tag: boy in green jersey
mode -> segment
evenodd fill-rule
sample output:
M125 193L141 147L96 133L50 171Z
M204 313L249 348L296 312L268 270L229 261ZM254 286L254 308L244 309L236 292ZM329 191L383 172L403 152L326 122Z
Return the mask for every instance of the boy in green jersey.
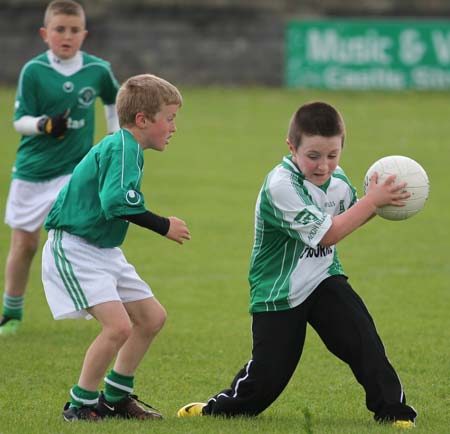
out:
M26 63L20 74L16 98L14 125L17 131L22 134L13 170L11 185L6 207L5 222L12 228L11 243L6 265L2 316L0 320L0 335L15 334L22 320L24 298L30 267L39 243L41 227L59 191L68 180L75 166L92 147L94 132L95 99L100 96L104 104L108 131L113 132L119 128L115 106L118 84L112 73L108 63L98 58L80 51L86 35L84 10L79 4L71 0L57 0L48 4L40 34L50 49Z
M233 416L244 415L253 416L262 412L278 397L288 383L301 357L308 323L315 329L329 350L350 366L357 380L365 388L367 406L377 421L391 423L403 428L414 426L415 410L407 405L399 378L388 360L372 319L363 302L347 281L337 255L336 244L372 218L376 208L388 205L403 206L408 194L402 192L405 183L394 184L394 175L378 185L376 175L371 179L367 194L358 202L355 190L338 164L344 144L345 129L342 117L331 105L321 102L313 102L300 107L292 117L289 128L287 142L291 154L268 174L258 196L255 213L255 237L249 273L253 343L252 358L235 377L230 387L216 394L206 403L191 403L178 410L178 416L214 415Z
M166 312L154 296L149 286L140 278L119 247L124 240L130 222L145 227L181 244L191 236L185 222L175 217L162 217L147 210L141 188L145 149L164 150L175 131L175 117L183 99L176 87L161 78L148 74L130 77L121 87L117 97L117 108L121 129L112 135L107 136L89 151L75 169L70 180L60 192L45 222L45 228L50 232L42 255L42 276L46 297L55 319L93 317L101 324L102 330L87 351L78 382L70 391L71 400L65 406L63 416L65 420L95 420L108 416L143 419L162 418L157 411L140 406L133 392L135 371L151 343L165 322ZM99 395L98 388L107 368L116 356L113 368L105 378L105 392Z

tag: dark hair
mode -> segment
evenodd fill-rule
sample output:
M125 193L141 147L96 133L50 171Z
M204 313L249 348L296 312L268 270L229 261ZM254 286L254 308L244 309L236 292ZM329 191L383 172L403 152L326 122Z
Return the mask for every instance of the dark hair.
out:
M344 145L345 133L345 125L342 117L338 111L332 106L324 102L316 101L301 106L294 114L291 119L288 130L288 140L296 150L300 146L303 135L310 136L317 135L327 137L342 136L342 146Z

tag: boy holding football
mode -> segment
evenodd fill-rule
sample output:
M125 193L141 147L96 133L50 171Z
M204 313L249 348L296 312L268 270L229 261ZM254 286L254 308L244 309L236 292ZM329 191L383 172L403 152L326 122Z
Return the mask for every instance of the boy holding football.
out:
M146 209L143 195L140 189L144 165L143 150L148 149L163 151L176 130L175 118L182 101L181 95L176 87L161 78L148 74L130 77L120 88L117 97L117 110L121 129L113 135L107 136L88 153L75 169L70 180L58 195L44 226L49 232L42 259L42 276L46 297L55 319L93 317L101 324L102 330L87 350L78 383L71 388L70 399L63 410L63 418L68 421L83 419L94 421L107 416L142 419L158 419L163 417L153 409L145 410L133 393L135 372L151 343L165 322L166 312L153 295L152 290L138 275L132 265L128 263L119 247L124 240L130 222L142 226L181 244L191 236L185 222L175 217L162 217ZM113 368L106 376L104 393L99 394L98 388L110 364L115 357Z
M416 411L407 404L399 378L387 357L374 323L363 302L347 281L337 255L336 244L372 218L376 208L388 205L402 206L409 193L402 193L405 183L395 183L393 175L384 182L377 184L377 175L372 177L367 194L358 201L355 190L338 164L344 147L345 129L342 117L331 105L321 102L313 102L300 107L294 114L290 122L287 141L290 154L268 174L258 196L255 213L255 237L249 273L251 303L253 347L251 360L239 371L229 387L212 396L207 403L191 403L178 410L178 416L256 416L276 400L288 383L301 357L308 323L314 328L330 351L350 366L357 380L365 388L367 408L374 413L375 420L406 428L414 426Z
M104 104L108 131L112 132L118 129L115 101L118 85L107 62L80 51L86 35L85 14L81 5L71 0L55 0L48 5L45 12L44 25L40 30L40 35L49 48L46 52L30 60L21 71L17 90L14 119L14 127L22 135L12 175L12 180L6 206L5 222L11 227L11 241L5 269L5 283L2 314L0 321L0 336L14 334L22 322L25 292L32 261L39 244L41 227L59 191L68 180L75 166L89 150L93 143L95 117L95 99L100 96Z

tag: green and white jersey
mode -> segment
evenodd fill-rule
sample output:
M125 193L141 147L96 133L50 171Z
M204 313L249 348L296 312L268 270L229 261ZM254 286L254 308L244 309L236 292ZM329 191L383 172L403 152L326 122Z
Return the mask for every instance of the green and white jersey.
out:
M332 217L341 213L357 202L356 191L347 178L341 168L337 168L327 183L319 187L306 180L290 157L285 157L282 162L268 174L258 196L255 213L255 236L249 274L251 299L250 304L250 312L286 310L297 306L303 302L323 280L332 275L343 274L343 270L338 258L335 246L322 248L319 243L332 224Z
M47 52L26 63L20 74L16 98L14 120L17 120L24 116L38 117L43 115L52 116L62 113L70 108L69 127L62 140L43 134L22 136L20 142L13 171L13 178L34 182L49 180L70 173L93 145L94 131L95 101L99 96L105 105L114 104L118 88L118 84L112 73L109 63L96 57L80 52L82 59L81 67L71 75L67 76L56 70L50 60L51 52Z
M70 180L63 188L59 194L45 222L45 230L61 229L69 233L83 238L90 243L99 247L108 248L120 246L125 238L130 222L117 217L125 215L138 214L146 211L143 195L140 190L144 164L143 151L130 132L122 129L115 133L107 136L90 150L74 170Z

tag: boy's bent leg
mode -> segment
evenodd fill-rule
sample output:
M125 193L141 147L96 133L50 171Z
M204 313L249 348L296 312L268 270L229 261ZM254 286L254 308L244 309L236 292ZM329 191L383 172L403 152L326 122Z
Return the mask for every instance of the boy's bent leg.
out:
M349 365L358 381L365 388L367 408L373 412L376 420L380 421L409 420L413 421L416 416L415 410L406 404L406 399L398 376L385 354L385 350L374 323L362 300L351 287L344 276L334 276L327 279L316 289L317 295L317 302L312 308L308 320L331 352Z
M21 318L23 302L31 264L39 244L41 228L50 209L59 191L69 179L71 175L65 175L58 178L43 182L30 182L17 179L12 179L6 206L5 221L12 229L10 247L5 269L5 287L2 326L0 326L0 334L11 326L11 317L18 325Z
M304 343L306 331L306 307L302 305L293 309L275 312L254 313L252 324L253 343L252 358L239 372L234 379L230 387L213 396L202 410L204 415L212 415L235 416L239 415L254 416L265 410L270 404L274 402L287 385L300 359Z
M25 292L26 285L28 280L30 267L39 245L40 235L40 228L33 232L29 232L21 229L12 229L11 240L9 253L7 259L5 273L5 292L9 295L14 297L23 296Z
M98 387L109 365L130 333L131 327L128 316L121 302L117 301L112 301L101 303L86 310L96 318L102 326L102 330L90 346L86 353L78 383L71 388L70 395L71 399L65 406L63 412L63 418L67 421L77 420L82 419L95 421L101 417L94 407L97 405L99 396Z
M101 394L96 410L102 417L114 417L143 420L152 419L162 419L162 415L151 406L139 400L137 396L132 394L134 386L134 373L156 335L163 326L166 318L166 311L154 297L149 297L138 301L123 303L132 323L131 333L119 352L113 369L105 378L105 392ZM143 404L146 408L139 404Z
M26 287L28 281L31 264L37 250L39 244L40 234L40 229L33 232L29 232L21 229L12 229L11 242L5 269L5 291L3 297L2 319L0 322L0 335L15 333L20 323L23 313L23 304Z
M93 342L87 351L84 361L78 385L84 389L89 390L96 390L104 376L109 365L118 352L130 335L131 331L131 326L128 315L121 302L117 301L112 301L97 305L88 309L88 312L98 320L102 326L102 330Z
M119 352L113 369L123 375L134 375L135 371L155 337L164 325L167 315L165 310L155 297L150 297L138 301L130 302L124 304L132 323L132 329L129 337L122 347Z

